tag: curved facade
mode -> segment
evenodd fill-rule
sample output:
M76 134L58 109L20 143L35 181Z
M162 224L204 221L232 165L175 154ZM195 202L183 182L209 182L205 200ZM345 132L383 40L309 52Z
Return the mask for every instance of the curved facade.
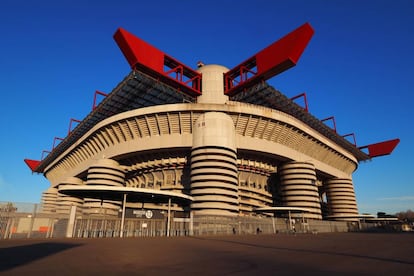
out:
M75 197L68 192L73 185L86 185L84 190L115 191L127 186L129 191L166 191L170 195L191 195L192 202L161 202L142 197L127 203L127 207L155 210L182 213L181 217L198 216L259 216L258 210L303 210L303 218L312 219L357 220L358 214L351 174L357 169L359 161L372 157L352 144L264 81L294 65L313 33L310 25L306 24L231 70L221 65L202 65L194 71L121 29L114 36L133 70L55 149L42 161L27 160L33 171L42 172L51 183L51 187L43 193L43 211L65 213L75 204L83 214L117 216L123 204L119 201L93 195ZM151 62L146 58L145 51L151 54ZM298 43L294 48L286 45L290 43ZM173 69L164 72L162 66Z
M190 209L195 215L256 215L255 209L268 206L300 207L308 210L303 216L313 219L322 219L322 189L326 190L329 208L329 215L357 213L354 197L351 176L358 164L357 159L349 152L299 120L281 111L261 106L228 100L228 97L214 98L213 103L208 103L209 90L202 90L206 97L199 103L180 103L141 108L117 114L99 122L45 168L45 174L55 190L68 183L67 179L76 177L78 185L97 185L120 186L163 190L191 195L194 199L190 206L173 206L174 210L183 212ZM121 206L121 202L111 202L88 198L81 200L67 196L58 198L59 210L65 211L66 203L82 205L84 214L102 213L116 215ZM334 179L346 179L348 203L344 207L338 200L343 197ZM201 68L207 71L215 83L224 70L222 66L208 65ZM209 86L207 81L203 87L217 93L217 85ZM165 205L147 204L148 208L165 209ZM49 207L52 201L48 192L43 198Z

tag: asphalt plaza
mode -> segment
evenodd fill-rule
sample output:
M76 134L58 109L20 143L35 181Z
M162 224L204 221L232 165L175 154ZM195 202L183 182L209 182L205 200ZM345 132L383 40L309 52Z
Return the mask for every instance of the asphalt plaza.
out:
M0 275L7 275L176 275L342 275L387 275L395 273L403 275L414 275L414 233L332 233L328 234L304 234L290 235L286 234L264 235L203 236L189 237L125 238L67 239L44 239L0 240Z

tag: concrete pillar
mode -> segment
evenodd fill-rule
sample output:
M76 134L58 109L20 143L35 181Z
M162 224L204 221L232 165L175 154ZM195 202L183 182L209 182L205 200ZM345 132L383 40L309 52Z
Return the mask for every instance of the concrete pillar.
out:
M69 216L66 233L66 237L68 238L72 238L73 236L74 229L75 223L76 209L78 208L74 205L73 204L70 208Z
M193 143L191 155L191 195L195 198L190 207L195 215L201 214L206 215L238 215L239 210L238 193L238 183L236 141L235 137L236 135L234 124L230 116L221 112L207 112L199 117L193 127ZM229 70L221 65L205 65L198 70L202 75L202 95L197 98L197 102L201 104L224 104L228 100L228 96L224 95L223 78L223 74Z
M224 87L223 74L230 70L225 67L220 65L216 65L212 64L213 65L205 65L199 68L198 72L202 74L202 95L197 97L197 103L218 104L224 104L228 100L228 96L224 95Z
M353 184L351 179L341 178L335 178L327 180L324 184L326 193L328 208L328 212L330 217L335 220L348 221L359 221L356 217L358 214L358 210L355 195Z
M283 205L287 207L296 207L305 208L310 211L303 214L304 218L318 219L322 219L321 210L321 204L320 202L318 188L316 184L316 174L314 165L308 162L299 162L293 161L284 164L278 167L278 171L280 178L281 192Z
M193 134L193 145L191 155L191 195L195 198L191 206L195 214L226 215L237 215L239 210L238 205L238 188L237 165L237 158L235 140L235 128L232 120L227 114L216 112L208 112L199 117L195 124Z

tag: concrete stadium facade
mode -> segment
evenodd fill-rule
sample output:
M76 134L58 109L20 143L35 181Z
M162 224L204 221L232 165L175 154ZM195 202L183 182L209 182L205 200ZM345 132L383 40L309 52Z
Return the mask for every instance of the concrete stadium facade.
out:
M200 95L189 98L178 90L149 75L134 69L46 158L36 164L33 171L42 172L52 185L43 194L42 204L44 212L69 213L71 206L77 206L78 213L91 215L104 213L109 216L118 216L122 203L119 199L70 193L66 187L107 187L109 191L116 188L126 187L140 191L164 191L176 195L188 195L192 200L167 205L165 201L136 200L125 202L127 208L165 211L169 208L181 217L198 216L258 216L269 215L273 212L258 213L257 209L280 207L303 210L302 218L319 220L326 219L352 221L358 220L358 211L352 178L353 173L361 160L372 158L262 80L244 90L243 96L227 95L223 85L228 68L220 65L201 65L196 72L202 77ZM289 110L267 103L288 101Z
M330 215L358 215L352 180L352 174L359 164L354 156L302 122L280 111L250 104L226 101L221 103L189 103L162 105L137 109L112 116L97 124L49 166L45 175L51 183L51 188L44 193L44 204L50 210L55 209L51 205L58 203L57 211L68 212L65 206L75 205L100 208L100 201L95 199L82 201L78 198L58 194L59 188L66 184L122 186L165 190L174 192L191 194L194 198L191 208L195 214L226 215L252 215L258 207L273 206L275 202L283 206L300 207L311 209L304 215L309 218L322 219L322 194L328 194ZM207 65L199 70L215 71L218 79L223 75L221 66ZM106 203L106 207L117 214L120 203ZM208 83L204 84L203 94L208 94ZM175 206L175 210L184 212L184 206ZM162 206L150 206L150 208L166 208ZM279 174L280 180L273 176ZM51 195L57 200L49 199Z

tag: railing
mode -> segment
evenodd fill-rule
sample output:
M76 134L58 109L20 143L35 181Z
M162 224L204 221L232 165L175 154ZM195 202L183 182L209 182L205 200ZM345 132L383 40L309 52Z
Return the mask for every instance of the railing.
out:
M304 220L296 217L290 224L287 218L257 217L238 216L234 217L210 216L195 216L191 219L173 218L171 222L169 235L167 235L167 218L148 219L144 218L125 218L123 237L141 237L205 235L250 235L254 234L301 233L344 232L358 230L358 225L351 225L346 222L339 222L315 220ZM0 202L0 239L45 238L63 238L67 237L69 221L69 214L62 214L44 213L40 204ZM77 215L71 233L73 238L113 238L120 237L121 225L121 219L117 217L111 217L103 215Z

